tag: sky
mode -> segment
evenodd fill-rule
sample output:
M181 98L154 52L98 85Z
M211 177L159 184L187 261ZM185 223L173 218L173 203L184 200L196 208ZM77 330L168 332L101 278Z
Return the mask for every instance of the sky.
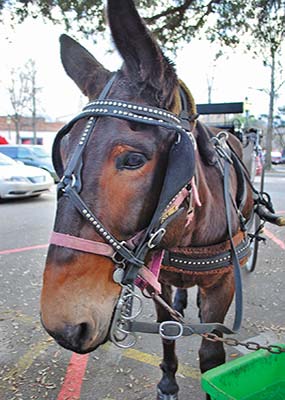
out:
M59 35L66 32L62 26L44 22L39 19L28 19L23 23L16 26L14 30L4 23L0 28L0 52L1 56L0 69L0 115L6 115L11 112L7 91L11 68L21 68L30 58L35 60L37 71L37 86L41 87L39 107L41 114L53 120L59 119L67 120L77 113L87 101L73 82L65 73L60 61L59 50ZM197 103L207 103L207 77L214 77L213 83L212 102L235 102L244 101L247 96L250 104L250 113L256 116L268 113L268 96L257 89L269 87L269 69L264 67L261 60L253 60L250 55L229 52L228 57L222 57L216 63L215 68L213 60L217 47L201 40L194 40L193 43L187 45L172 59L175 63L179 77L185 82L191 91ZM95 45L92 40L81 39L80 43L85 47L107 68L113 71L119 68L122 62L117 52L110 54L111 42L100 40L100 45ZM285 96L278 98L277 106L285 105Z

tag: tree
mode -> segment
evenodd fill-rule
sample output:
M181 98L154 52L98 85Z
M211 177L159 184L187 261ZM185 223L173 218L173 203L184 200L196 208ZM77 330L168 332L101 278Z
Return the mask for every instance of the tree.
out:
M274 147L282 151L285 149L285 121L284 117L285 113L285 106L278 108L278 110L277 114L274 114L273 121L273 138L272 143ZM268 114L264 114L260 115L259 120L262 125L263 126L265 131L268 124Z
M277 147L282 150L282 155L285 150L285 106L278 108L278 114L274 116L274 123L273 121L274 127L274 138L276 141Z
M11 115L11 118L15 125L16 137L16 143L18 144L20 141L20 130L21 120L30 99L29 84L26 74L22 71L19 72L12 68L11 73L11 80L10 85L8 88L9 95L12 108L13 111Z
M257 21L258 23L252 31L252 35L255 40L254 43L258 45L258 50L259 56L262 55L265 65L269 67L270 71L270 87L268 92L269 98L269 102L268 121L266 135L266 157L265 162L267 170L271 168L271 157L274 122L275 100L281 87L284 83L284 81L278 84L277 81L277 74L282 75L282 66L281 59L283 50L283 42L285 35L285 1L275 0L268 1L262 0L257 2L265 9L257 15Z
M173 51L183 42L189 42L198 34L202 33L207 35L208 39L213 41L217 39L227 45L236 46L243 38L243 33L264 29L255 25L259 22L266 23L272 19L272 12L273 8L284 11L285 5L285 0L165 0L133 0L151 30L162 44ZM105 0L19 0L0 0L0 17L4 18L4 11L10 13L15 23L22 22L29 16L36 18L41 16L57 23L64 23L67 30L75 29L87 36L91 36L96 39L95 33L104 32L106 28L105 9Z
M263 6L262 1L250 0L169 0L134 0L149 27L163 46L173 51L183 42L188 42L200 32L206 33L211 40L219 39L228 45L236 45L243 33L249 30L256 16L255 9L261 10ZM40 15L56 23L64 23L67 30L75 28L85 35L95 37L94 33L103 32L106 26L104 6L105 0L56 0L52 1L46 0L0 0L0 13L6 10L11 13L16 24L29 16L36 18Z
M10 86L8 87L8 91L13 112L11 114L11 118L15 125L16 137L16 143L20 143L20 134L21 122L22 118L27 112L27 111L32 113L32 121L33 129L34 143L36 143L36 108L37 100L36 96L39 89L36 86L36 71L35 62L29 59L22 69L11 69L11 77Z
M25 67L26 72L25 73L28 80L29 80L30 98L28 102L27 107L31 113L32 115L32 119L33 139L33 143L36 144L37 142L37 138L36 136L37 132L36 128L37 118L37 108L38 100L37 95L41 88L37 87L37 71L35 63L35 61L30 59L26 64Z

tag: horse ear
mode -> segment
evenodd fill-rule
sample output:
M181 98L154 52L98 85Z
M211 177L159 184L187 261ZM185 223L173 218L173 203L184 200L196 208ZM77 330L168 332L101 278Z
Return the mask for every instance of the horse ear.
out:
M122 57L125 62L127 72L131 77L132 81L149 88L148 92L156 92L156 97L163 99L167 102L171 102L174 89L177 85L177 77L173 67L170 63L164 56L161 50L139 15L134 4L133 0L108 0L108 16L110 27L115 44Z
M60 36L60 47L62 63L67 74L78 86L84 95L88 96L91 99L97 96L101 91L110 77L111 72L104 68L84 47L67 35L64 34Z

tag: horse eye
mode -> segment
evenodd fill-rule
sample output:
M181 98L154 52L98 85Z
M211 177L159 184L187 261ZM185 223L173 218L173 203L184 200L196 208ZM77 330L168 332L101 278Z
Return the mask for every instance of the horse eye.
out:
M118 157L116 161L116 165L117 169L137 169L141 167L146 163L147 159L143 154L139 153L132 152L128 152Z

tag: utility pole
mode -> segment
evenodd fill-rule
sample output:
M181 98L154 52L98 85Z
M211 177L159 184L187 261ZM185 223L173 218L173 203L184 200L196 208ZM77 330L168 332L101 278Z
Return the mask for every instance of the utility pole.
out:
M271 57L270 72L271 70L270 79L270 95L269 108L268 121L266 133L266 150L265 165L266 169L271 169L271 161L272 163L271 156L272 149L273 129L273 122L274 106L274 102L276 94L275 89L275 83L276 61L276 51L273 49L271 49Z
M36 90L37 92L36 85L36 71L34 61L32 64L32 69L31 73L32 73L31 79L32 87L32 120L33 140L33 144L37 144L37 137L36 122L37 124L36 117L37 113L36 112Z

